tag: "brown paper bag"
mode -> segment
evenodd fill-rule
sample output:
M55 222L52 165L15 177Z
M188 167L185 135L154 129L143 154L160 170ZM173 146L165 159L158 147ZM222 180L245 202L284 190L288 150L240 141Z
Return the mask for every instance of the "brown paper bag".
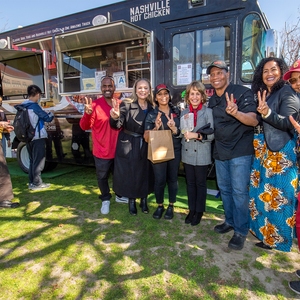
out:
M155 131L151 130L152 131L149 131L148 154L148 159L153 163L159 163L174 159L174 148L173 143L172 134L170 130L159 130Z

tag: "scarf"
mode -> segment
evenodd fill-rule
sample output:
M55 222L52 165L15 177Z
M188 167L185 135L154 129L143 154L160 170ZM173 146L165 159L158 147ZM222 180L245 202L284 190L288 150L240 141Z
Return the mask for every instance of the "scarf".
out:
M196 127L197 123L197 112L201 110L203 105L203 103L200 103L196 109L195 110L191 104L189 106L190 113L193 113L194 115L194 127Z

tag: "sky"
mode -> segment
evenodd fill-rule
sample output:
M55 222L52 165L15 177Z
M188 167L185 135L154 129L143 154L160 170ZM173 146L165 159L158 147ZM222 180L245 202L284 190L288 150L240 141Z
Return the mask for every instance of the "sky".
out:
M15 29L19 26L24 26L33 24L55 18L98 7L122 1L123 0L88 0L84 1L56 0L47 1L33 0L28 1L20 0L10 0L5 1L5 5L0 6L0 31L6 31ZM266 15L272 28L277 30L279 33L284 28L285 22L291 24L295 24L300 15L300 5L299 0L260 0L259 3L262 10ZM206 0L210 2L214 0ZM247 0L251 2L255 0Z

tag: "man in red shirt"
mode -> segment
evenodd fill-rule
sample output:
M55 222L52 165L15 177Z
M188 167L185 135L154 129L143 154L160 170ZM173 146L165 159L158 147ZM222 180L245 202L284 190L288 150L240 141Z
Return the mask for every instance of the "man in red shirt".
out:
M84 130L92 129L93 151L94 160L95 160L96 173L99 189L101 193L99 197L102 201L101 214L108 214L110 205L111 194L108 182L109 175L113 170L114 160L118 134L119 134L119 130L111 128L109 121L110 117L110 112L112 105L113 96L115 89L115 84L113 78L109 76L101 77L101 85L102 97L93 101L85 99L85 107L84 114L80 121L80 127ZM116 197L116 201L117 199L121 199ZM125 197L121 197L122 200Z

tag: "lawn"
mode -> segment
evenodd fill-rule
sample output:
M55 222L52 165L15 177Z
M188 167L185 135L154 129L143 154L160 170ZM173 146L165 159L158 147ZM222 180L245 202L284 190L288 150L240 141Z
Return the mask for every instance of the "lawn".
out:
M16 201L20 201L21 205L18 209L0 209L0 299L168 299L297 299L296 295L288 288L287 281L298 279L293 272L299 267L300 257L296 245L291 253L263 250L254 246L256 239L249 234L244 248L241 252L228 249L227 244L232 234L217 235L212 228L223 220L223 215L219 213L207 212L198 227L183 224L187 211L184 207L176 207L174 220L156 220L151 217L156 207L155 201L150 202L150 215L142 214L139 208L137 217L129 215L127 205L117 203L112 199L110 214L101 216L95 172L93 168L66 167L68 171L52 175L48 173L43 174L44 181L51 183L51 188L44 191L28 191L26 175L12 172L12 179ZM181 188L184 192L184 180L180 180ZM9 164L15 163L10 159Z

